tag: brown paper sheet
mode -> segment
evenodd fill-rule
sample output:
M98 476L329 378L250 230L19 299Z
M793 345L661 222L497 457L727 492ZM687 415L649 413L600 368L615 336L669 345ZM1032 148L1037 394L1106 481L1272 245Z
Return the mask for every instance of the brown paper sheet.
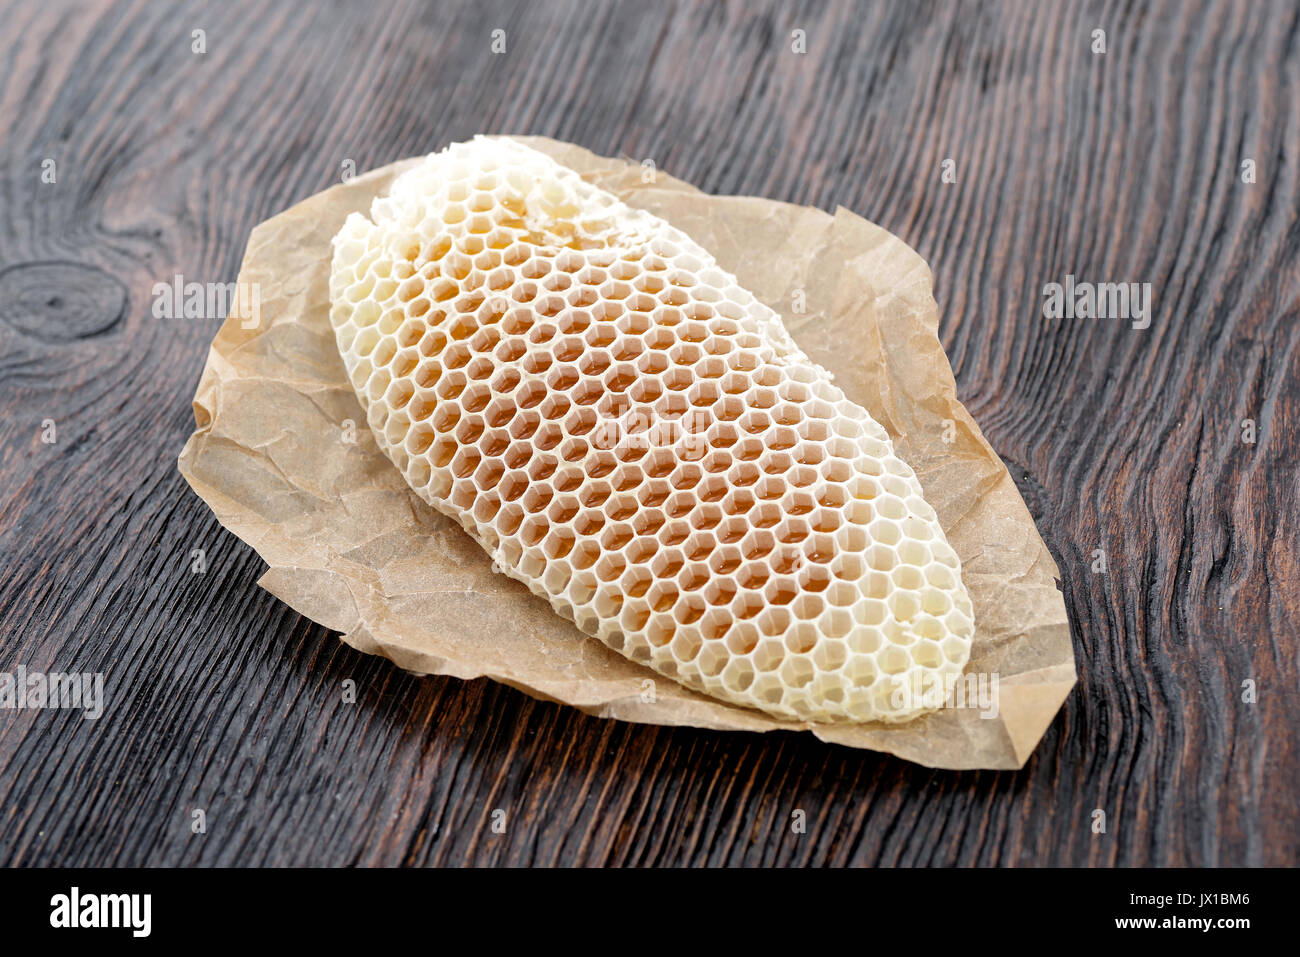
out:
M708 196L661 173L645 184L641 166L543 138L520 138L633 205L647 208L692 236L744 285L784 317L797 343L889 431L901 456L913 466L961 562L978 625L967 673L998 675L997 709L949 708L903 725L819 725L779 720L699 694L622 657L581 632L519 583L492 570L491 560L455 524L419 499L375 444L345 373L328 319L330 242L348 212L363 211L411 161L399 162L322 192L254 228L238 278L261 291L257 327L232 313L215 338L193 403L197 427L180 455L179 470L225 526L253 547L270 567L259 584L301 613L344 635L345 642L414 672L492 678L536 696L620 720L743 731L809 730L825 741L886 752L932 767L1005 769L1022 767L1075 681L1072 647L1055 565L1006 469L957 398L951 369L939 341L930 270L918 254L891 233L841 208L834 213L757 198ZM799 290L806 299L803 313L791 308Z

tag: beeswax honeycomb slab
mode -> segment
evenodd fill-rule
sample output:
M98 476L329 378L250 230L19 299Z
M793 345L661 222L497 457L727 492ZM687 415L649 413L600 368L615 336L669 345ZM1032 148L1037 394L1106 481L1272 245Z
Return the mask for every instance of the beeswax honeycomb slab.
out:
M262 323L248 330L233 315L216 339L195 403L199 427L182 455L181 470L227 526L255 546L271 567L262 583L300 611L345 634L349 643L416 671L493 678L603 716L741 730L811 727L714 700L659 677L581 634L515 581L493 573L487 555L453 523L418 499L372 441L331 338L328 289L330 240L349 213L366 211L408 161L325 192L255 229L240 279L262 285ZM834 214L764 200L706 196L660 173L655 184L642 183L638 165L597 158L566 144L522 138L631 204L652 211L688 233L760 299L788 316L789 296L801 289L807 308L788 320L797 347L836 375L835 384L886 428L900 456L911 465L963 565L977 624L968 673L999 675L998 715L984 718L976 708L948 709L902 725L816 725L819 737L944 767L1017 767L1023 763L1075 679L1064 608L1053 581L1054 567L1005 469L955 398L950 372L934 333L936 318L927 267L892 235L842 210Z
M367 215L351 214L334 240L330 315L343 361L377 443L423 500L458 522L498 564L582 630L625 656L691 688L780 717L825 722L906 721L945 704L935 690L954 684L969 656L974 620L957 559L910 466L895 454L888 433L795 346L779 316L736 282L689 236L642 209L633 209L546 156L511 139L480 137L441 150L398 178Z

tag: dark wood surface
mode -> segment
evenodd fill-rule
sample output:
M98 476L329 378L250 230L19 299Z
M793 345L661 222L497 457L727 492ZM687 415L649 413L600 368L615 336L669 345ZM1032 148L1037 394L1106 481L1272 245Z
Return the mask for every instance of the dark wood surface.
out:
M96 4L0 2L0 669L104 671L108 710L98 722L67 712L0 712L0 861L13 865L529 864L1182 865L1287 864L1300 858L1298 715L1300 386L1300 13L1294 3L752 4L557 3ZM487 682L416 678L353 651L255 586L263 563L217 523L176 472L175 458L193 425L189 403L218 321L154 319L150 287L159 280L233 281L252 226L337 180L346 159L362 171L481 132L539 133L643 160L708 190L852 209L904 237L930 262L959 393L1009 466L1060 566L1081 680L1030 762L1020 773L945 773L791 734L749 735L637 726L591 718ZM1045 320L1041 288L1065 278L1152 283L1155 315L1145 331L1118 320ZM192 809L206 809L207 833L191 834ZM208 572L191 574L193 548L206 550ZM357 681L358 703L339 700L344 679ZM791 30L806 30L807 54L792 52ZM506 30L507 53L489 51L496 28ZM57 442L41 443L43 420L56 420ZM1094 549L1106 550L1107 574L1092 573ZM206 54L192 52L192 30L206 30ZM1106 30L1106 54L1091 52L1095 28ZM41 182L43 160L56 160L56 183ZM806 812L807 833L791 833L793 811ZM1256 183L1242 182L1242 161L1256 162Z

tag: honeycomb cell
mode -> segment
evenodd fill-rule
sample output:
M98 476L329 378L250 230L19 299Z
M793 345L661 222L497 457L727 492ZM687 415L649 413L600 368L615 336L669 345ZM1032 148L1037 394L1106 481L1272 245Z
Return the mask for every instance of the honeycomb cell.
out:
M912 469L895 454L887 432L797 348L778 315L747 292L689 237L652 214L626 205L534 150L506 138L479 138L431 156L398 177L367 215L352 214L335 238L330 280L331 320L344 364L378 443L423 500L453 518L492 555L501 569L549 600L556 611L611 648L696 690L784 718L830 722L905 721L927 709L894 689L958 675L968 660L975 623L959 564Z

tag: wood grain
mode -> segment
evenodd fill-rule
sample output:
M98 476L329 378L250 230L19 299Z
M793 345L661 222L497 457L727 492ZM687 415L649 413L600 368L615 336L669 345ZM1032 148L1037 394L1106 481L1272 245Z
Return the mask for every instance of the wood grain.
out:
M10 865L305 864L1187 865L1290 864L1300 860L1297 621L1300 610L1300 348L1300 14L1293 3L724 4L646 3L89 4L0 2L0 669L104 671L108 708L97 722L69 712L0 712L0 861ZM481 132L539 133L654 164L707 190L852 209L902 236L930 262L958 391L1014 474L1060 566L1081 681L1027 767L1018 773L943 773L789 734L728 734L603 722L483 681L415 678L351 650L256 587L261 561L219 526L175 470L175 457L192 426L189 401L218 321L154 319L150 287L179 273L195 281L233 281L251 226L338 180L346 160L362 171ZM1119 320L1045 320L1041 288L1068 275L1095 282L1151 282L1155 314L1146 331ZM207 833L191 834L191 809L206 809ZM507 53L490 53L492 30L506 30ZM191 574L191 550L202 548L208 571ZM806 30L807 53L792 52L792 30ZM192 30L206 30L206 54L192 52ZM43 160L56 160L57 182L41 182ZM45 419L56 421L57 442L41 443ZM342 702L344 680L356 681L358 702ZM1094 549L1105 550L1107 573L1093 574ZM1096 28L1106 30L1106 53L1091 52Z

